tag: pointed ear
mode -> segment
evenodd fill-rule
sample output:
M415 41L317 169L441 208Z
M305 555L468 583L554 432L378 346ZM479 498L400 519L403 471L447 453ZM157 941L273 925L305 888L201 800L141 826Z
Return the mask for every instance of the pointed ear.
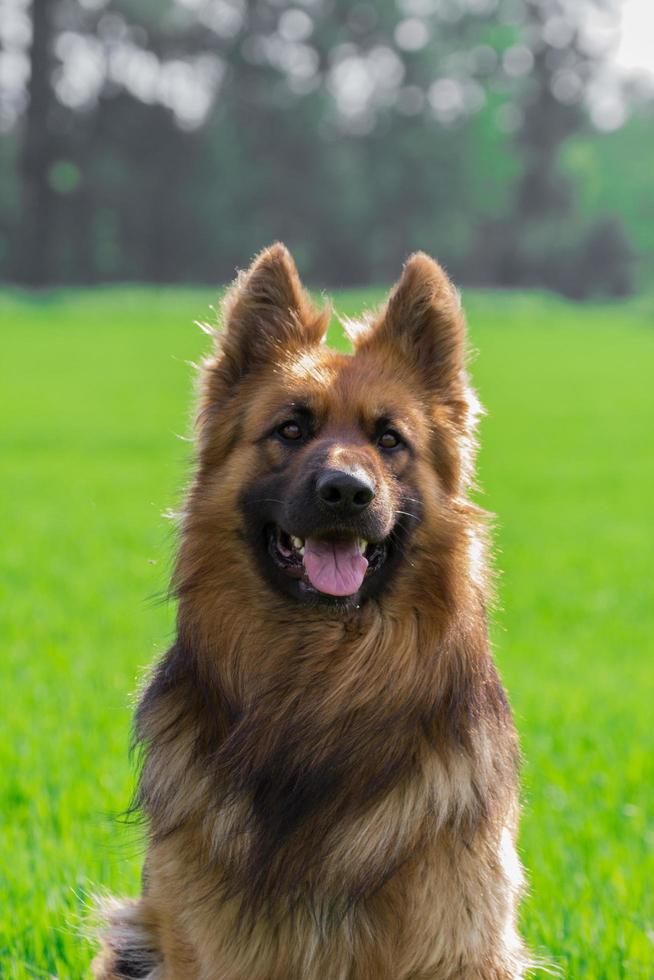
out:
M225 297L223 305L223 331L218 334L218 355L214 365L214 384L217 380L226 389L232 388L253 370L268 362L289 352L316 345L321 342L326 331L329 313L316 310L302 286L296 267L290 254L283 244L276 243L260 253L246 272L240 273Z
M406 263L401 278L391 293L386 306L376 322L357 344L357 350L384 348L392 355L397 354L410 366L426 388L446 401L458 402L465 386L464 363L466 330L458 294L442 267L425 253L418 252L411 256Z

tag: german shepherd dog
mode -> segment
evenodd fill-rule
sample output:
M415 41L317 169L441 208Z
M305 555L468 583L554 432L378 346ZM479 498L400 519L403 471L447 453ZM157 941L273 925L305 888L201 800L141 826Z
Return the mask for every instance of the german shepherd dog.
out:
M466 498L473 478L476 421L480 410L465 370L465 325L457 293L441 267L424 253L412 255L382 311L351 329L354 355L339 354L323 344L330 313L314 308L283 245L265 249L228 292L215 351L203 366L197 428L197 469L186 503L173 585L178 601L177 640L157 666L140 699L134 729L142 760L136 803L150 831L140 899L110 905L94 976L103 980L510 980L524 976L528 963L515 923L522 876L514 845L518 813L516 740L509 707L489 651L486 610L488 595L486 515Z

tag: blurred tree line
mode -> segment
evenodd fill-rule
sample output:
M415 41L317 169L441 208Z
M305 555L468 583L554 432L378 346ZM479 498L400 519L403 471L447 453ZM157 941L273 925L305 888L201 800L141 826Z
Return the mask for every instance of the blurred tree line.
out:
M574 297L628 294L653 257L651 181L646 152L653 149L651 92L617 87L606 70L617 10L610 0L354 0L17 0L3 0L0 65L0 277L32 285L136 279L163 282L228 280L263 245L280 237L290 245L310 282L328 285L379 283L393 279L406 254L421 247L438 256L465 283L548 287Z

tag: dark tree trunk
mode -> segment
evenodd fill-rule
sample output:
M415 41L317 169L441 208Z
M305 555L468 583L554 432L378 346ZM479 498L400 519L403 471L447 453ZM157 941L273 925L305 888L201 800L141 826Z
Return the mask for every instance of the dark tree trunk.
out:
M31 71L29 86L29 105L27 109L20 165L22 209L18 278L29 285L42 285L48 283L50 271L50 247L52 227L52 191L47 180L52 155L50 124L52 93L50 76L52 64L52 16L53 0L32 0L32 23L33 35L30 55Z

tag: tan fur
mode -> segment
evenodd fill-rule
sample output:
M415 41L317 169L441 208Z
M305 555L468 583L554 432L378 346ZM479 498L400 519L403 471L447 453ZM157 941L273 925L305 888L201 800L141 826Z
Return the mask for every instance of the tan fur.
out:
M144 758L137 803L148 821L150 837L142 898L111 915L95 974L101 980L141 975L166 980L513 980L524 975L527 960L514 926L522 877L514 846L518 812L515 739L509 710L489 652L486 628L487 582L485 517L466 497L473 474L475 421L479 408L465 374L465 327L457 295L442 269L424 254L411 258L385 309L358 333L354 358L332 352L321 343L327 320L310 305L288 252L279 244L261 254L247 274L239 276L225 303L225 327L216 353L204 366L198 420L198 467L186 506L174 583L179 600L178 641L158 667L140 701L136 733ZM242 493L254 479L286 464L279 448L264 436L281 403L308 398L329 437L328 452L375 475L380 506L390 512L410 486L422 505L397 572L385 591L345 614L334 614L293 602L266 584L243 539ZM365 435L367 420L390 408L411 435L413 451L382 460ZM119 972L143 948L154 949L150 973Z

